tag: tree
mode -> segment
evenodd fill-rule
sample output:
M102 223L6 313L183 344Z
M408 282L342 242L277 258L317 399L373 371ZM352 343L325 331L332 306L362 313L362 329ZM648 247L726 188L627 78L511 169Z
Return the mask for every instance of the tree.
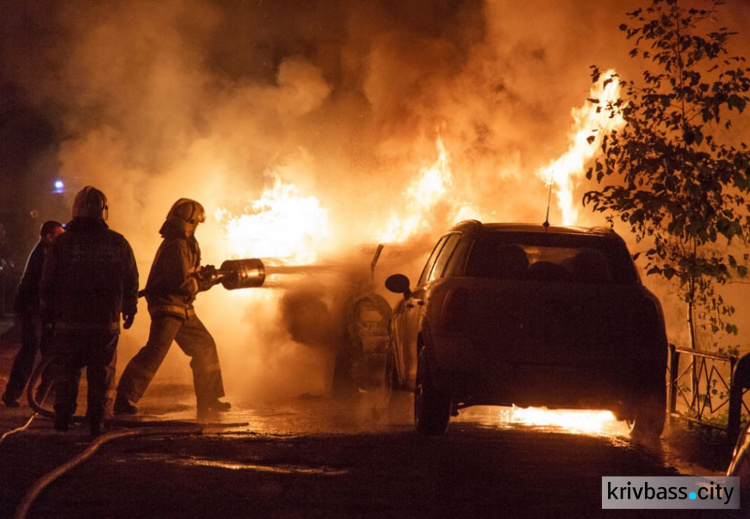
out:
M589 179L595 178L599 187L584 194L584 203L597 211L614 214L629 225L638 242L645 244L646 272L677 283L680 296L688 305L688 322L692 348L696 347L696 317L716 332L737 333L737 328L726 320L734 311L717 293L716 288L734 276L745 277L748 268L727 251L732 244L745 244L750 234L750 204L750 153L745 142L733 143L731 117L742 113L749 101L750 73L743 57L729 56L727 42L734 33L723 27L715 28L717 15L725 0L702 0L702 9L684 7L685 0L652 0L650 6L626 13L632 22L619 27L634 44L629 56L643 60L645 65L641 82L623 80L613 73L603 81L620 80L621 94L615 101L590 100L611 117L622 118L624 125L602 136L601 153L586 174ZM593 82L600 81L601 72L592 65Z

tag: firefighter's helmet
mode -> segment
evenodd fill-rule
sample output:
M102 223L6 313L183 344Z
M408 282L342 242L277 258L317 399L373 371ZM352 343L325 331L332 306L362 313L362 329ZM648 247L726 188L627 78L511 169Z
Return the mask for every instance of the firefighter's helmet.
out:
M92 186L86 186L78 192L74 200L72 211L73 218L82 217L99 218L106 221L108 217L108 204L107 199L104 193L98 189Z
M166 223L167 223L185 233L186 236L191 236L195 231L198 224L205 221L205 211L203 207L199 202L190 199L182 198L173 204L167 216Z

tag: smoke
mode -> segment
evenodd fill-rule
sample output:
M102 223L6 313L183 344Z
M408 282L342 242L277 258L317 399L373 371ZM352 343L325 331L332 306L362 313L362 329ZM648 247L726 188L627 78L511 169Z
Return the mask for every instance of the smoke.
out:
M391 212L402 209L402 195L420 169L435 160L438 135L450 154L453 179L450 195L426 218L436 226L418 240L420 253L397 251L377 269L374 283L380 288L386 274L401 271L413 276L438 233L448 206L471 205L475 216L489 220L543 222L549 190L534 172L567 150L572 108L583 105L590 89L589 65L596 64L637 78L636 66L627 56L629 45L617 28L636 0L559 2L552 0L517 2L506 0L287 0L283 1L201 0L63 3L40 0L33 2L5 2L0 8L0 78L60 132L52 167L57 167L71 194L88 183L101 188L110 198L110 226L127 237L134 249L144 283L159 240L158 230L171 204L180 197L197 198L213 216L217 210L241 215L258 199L272 176L295 185L302 196L316 196L333 226L321 249L328 255L347 253L378 238ZM199 297L196 310L218 341L229 397L239 400L324 392L330 382L332 350L316 346L332 335L351 275L319 276L307 276L296 287L227 292L219 287ZM222 222L212 217L197 231L205 262L218 265L231 253ZM119 368L145 341L149 320L143 303L134 328L123 336ZM188 377L186 360L171 353L160 376ZM735 21L750 17L742 1L729 1L729 12ZM603 225L602 217L583 211L581 225ZM303 298L315 298L316 316L300 310ZM367 275L371 257L362 253L355 261ZM560 221L553 206L550 220Z

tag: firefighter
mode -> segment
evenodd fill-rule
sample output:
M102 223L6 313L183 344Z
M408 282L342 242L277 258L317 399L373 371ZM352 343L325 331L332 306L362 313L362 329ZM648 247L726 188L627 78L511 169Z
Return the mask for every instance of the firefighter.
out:
M198 224L205 221L205 211L201 204L193 200L182 198L175 202L169 211L166 220L159 231L163 239L156 253L145 289L148 310L152 320L147 344L130 360L119 381L114 408L115 415L137 414L137 409L135 405L143 395L174 341L190 357L199 422L209 420L219 412L229 411L231 404L218 400L225 395L215 340L195 313L193 303L198 292L207 290L217 282L214 278L202 274L212 271L212 267L200 267L201 256L200 249L195 233Z
M41 320L39 287L44 261L54 239L64 232L63 223L49 219L41 227L39 240L30 254L21 280L18 287L14 306L21 332L21 346L14 360L7 385L1 398L7 407L19 407L18 399L22 394L32 372L38 351L44 356L48 353L51 340L51 328ZM41 384L37 392L37 401L43 400L50 383L48 372L44 372Z
M109 229L105 221L108 216L107 199L103 192L91 186L86 186L76 195L72 210L73 219L66 226L66 232L58 237L53 244L44 266L41 284L42 311L51 316L55 334L53 355L55 403L55 429L64 431L68 429L71 418L75 412L81 371L85 366L87 379L87 413L91 435L96 436L101 434L104 424L107 390L114 385L116 349L120 332L121 314L127 330L132 324L137 310L138 286L138 271L131 246L122 235Z

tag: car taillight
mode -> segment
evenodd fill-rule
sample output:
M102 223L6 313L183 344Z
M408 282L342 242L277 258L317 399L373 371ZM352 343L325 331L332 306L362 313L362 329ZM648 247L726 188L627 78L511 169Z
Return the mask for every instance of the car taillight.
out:
M450 333L456 333L463 332L466 328L469 315L470 293L464 289L456 289L449 291L445 298L441 313L439 327L443 332Z

